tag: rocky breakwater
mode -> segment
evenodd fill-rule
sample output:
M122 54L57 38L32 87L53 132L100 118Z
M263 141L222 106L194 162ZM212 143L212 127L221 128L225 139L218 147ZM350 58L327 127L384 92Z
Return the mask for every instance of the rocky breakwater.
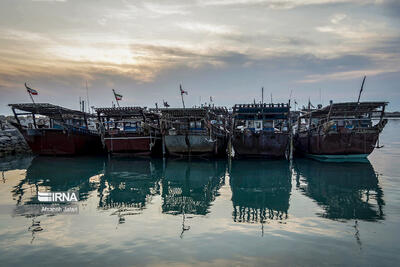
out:
M31 151L25 140L20 132L14 127L7 122L7 118L3 116L0 116L0 157L11 155L15 155L30 154Z

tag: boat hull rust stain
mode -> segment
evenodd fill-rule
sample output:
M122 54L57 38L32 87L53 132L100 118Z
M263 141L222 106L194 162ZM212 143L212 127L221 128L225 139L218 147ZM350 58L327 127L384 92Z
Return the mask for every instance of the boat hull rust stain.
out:
M256 133L248 131L243 132L245 133L235 133L233 137L233 147L235 151L235 155L242 157L258 157L279 158L283 158L288 148L289 142L289 133L281 133L263 132Z

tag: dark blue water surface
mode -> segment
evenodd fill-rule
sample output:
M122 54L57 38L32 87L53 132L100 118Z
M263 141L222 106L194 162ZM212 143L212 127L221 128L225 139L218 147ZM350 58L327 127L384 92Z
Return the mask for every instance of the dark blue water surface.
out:
M153 266L174 265L255 266L264 265L279 266L340 265L397 266L400 258L400 121L389 121L381 137L383 148L374 151L367 163L323 163L306 159L297 159L293 162L258 160L233 160L231 164L224 160L151 159L86 157L74 158L13 158L0 161L0 266L129 266L142 265ZM36 215L20 207L28 207L37 201L37 192L79 190L79 215Z

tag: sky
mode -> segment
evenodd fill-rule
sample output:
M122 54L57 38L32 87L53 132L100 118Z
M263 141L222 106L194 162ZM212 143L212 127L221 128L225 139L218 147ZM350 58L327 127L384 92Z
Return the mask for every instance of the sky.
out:
M289 97L300 105L307 104L309 97L313 104L357 100L363 76L367 76L361 100L367 101L380 100L389 101L388 111L400 110L400 0L189 0L183 1L153 0L0 0L0 114L10 114L8 104L30 102L24 83L38 90L35 101L51 103L75 109L79 109L79 97L86 98L87 94L85 87L87 81L90 106L103 107L111 106L113 99L112 89L123 95L122 106L140 105L154 108L156 101L160 107L163 100L176 107L181 107L179 84L189 93L184 96L186 107L206 102L212 97L215 105L231 106L237 103L249 103L261 101L261 87L264 87L265 102L287 102Z

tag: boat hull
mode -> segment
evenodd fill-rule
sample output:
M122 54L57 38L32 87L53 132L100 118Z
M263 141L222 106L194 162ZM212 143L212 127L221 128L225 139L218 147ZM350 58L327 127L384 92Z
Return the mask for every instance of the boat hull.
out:
M370 153L374 150L379 136L379 130L360 133L340 133L316 134L308 137L307 133L303 133L296 137L295 144L296 153L299 153L311 158L323 161L334 161L338 162L347 161L359 161L367 158Z
M100 135L85 132L55 129L26 129L20 130L29 146L34 154L43 155L68 155L91 154L102 153L103 151Z
M369 154L360 154L340 155L321 155L309 154L305 154L306 157L317 160L323 162L368 162L367 158Z
M153 154L156 150L158 151L161 144L161 139L157 137L145 136L135 135L137 136L119 136L105 137L104 142L109 153L122 153L143 154Z
M244 132L238 132L234 133L232 142L235 153L235 156L242 157L255 157L278 158L284 158L286 154L288 148L289 142L289 133L284 133L262 132L257 133L246 131Z
M215 139L210 140L208 136L200 135L166 135L165 138L165 145L167 149L170 154L178 154L180 155L185 154L189 155L204 154L217 154L219 145L222 145L222 142L219 142Z

